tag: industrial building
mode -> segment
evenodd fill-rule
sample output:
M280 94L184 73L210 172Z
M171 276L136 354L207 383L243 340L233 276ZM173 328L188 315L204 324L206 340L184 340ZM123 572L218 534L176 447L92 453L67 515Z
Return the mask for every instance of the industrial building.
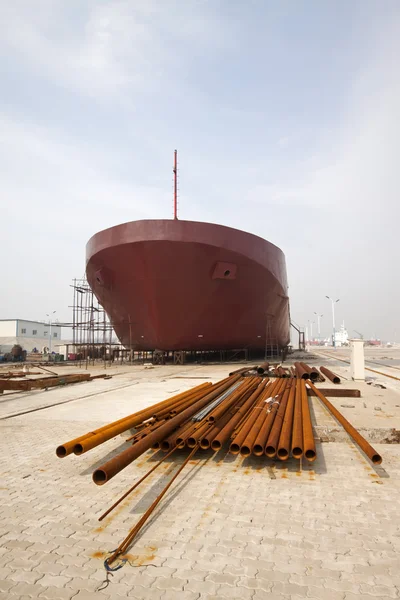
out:
M28 352L32 352L35 348L41 353L45 347L46 350L60 343L62 332L61 326L57 323L48 323L23 319L10 319L0 320L0 353L3 354L11 351L14 345L19 344L22 348Z

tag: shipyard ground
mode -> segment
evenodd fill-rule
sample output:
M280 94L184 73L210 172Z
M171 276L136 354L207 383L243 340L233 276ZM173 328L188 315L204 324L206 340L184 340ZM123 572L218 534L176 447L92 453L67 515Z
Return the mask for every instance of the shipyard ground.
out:
M86 600L123 597L161 599L304 599L400 598L400 446L394 442L400 426L400 382L366 371L373 384L343 381L342 387L359 387L363 397L330 399L356 427L363 431L383 457L382 466L372 466L314 397L312 403L315 434L324 441L317 443L318 458L314 463L243 459L225 453L199 453L183 473L130 550L129 561L111 577L106 587L103 561L108 552L115 549L168 480L184 453L164 464L101 525L96 518L154 464L153 453L148 452L104 486L96 488L91 479L93 469L125 445L121 435L81 457L56 458L55 448L58 444L205 381L215 381L227 375L230 365L192 365L176 367L119 366L107 370L114 378L40 391L0 395L0 598L10 600L34 598ZM400 377L400 350L375 350L367 357L382 364L366 366ZM323 351L325 357L309 364L324 364L348 379L349 373L345 350ZM58 372L77 372L75 367L59 367Z

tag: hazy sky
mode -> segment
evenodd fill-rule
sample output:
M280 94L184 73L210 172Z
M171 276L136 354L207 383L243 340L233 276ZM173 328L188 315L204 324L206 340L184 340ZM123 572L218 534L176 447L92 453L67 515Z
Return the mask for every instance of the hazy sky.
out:
M1 279L0 318L42 319L54 309L61 321L70 321L71 279L84 274L86 241L97 231L122 222L146 218L169 218L172 214L172 163L174 147L179 151L180 218L225 224L255 233L278 245L286 255L292 318L305 326L315 311L323 313L322 333L330 333L331 311L326 294L338 299L337 324L344 319L349 332L400 340L399 224L400 68L400 1L268 0L16 0L0 3L0 52L1 84L0 109Z

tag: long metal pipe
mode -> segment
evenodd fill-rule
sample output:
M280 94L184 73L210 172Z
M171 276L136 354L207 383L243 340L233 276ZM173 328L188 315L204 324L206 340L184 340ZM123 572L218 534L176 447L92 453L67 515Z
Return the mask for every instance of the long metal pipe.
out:
M325 367L321 365L320 369L321 373L322 373L331 381L335 384L340 384L341 381L339 377L334 373Z
M297 380L296 383L295 397L294 412L293 426L292 433L292 445L291 449L293 457L297 459L301 458L303 454L303 437L302 414L302 403L301 384L301 380Z
M285 382L281 380L281 386L278 388L279 392L276 398L270 405L268 410L268 414L264 421L256 438L253 445L252 452L255 456L262 456L265 452L265 446L268 438L275 419L276 414L279 407L282 396L281 390L286 386Z
M265 387L264 381L261 381L258 386L250 396L250 397L246 399L244 403L226 425L222 428L220 433L214 438L211 444L211 447L214 451L218 451L227 440L228 440L235 428L252 406L256 404Z
M256 388L259 382L259 378L249 378L243 382L237 390L222 404L218 406L208 415L207 420L211 422L218 421L221 417L231 406L235 404L238 398L248 389L252 390Z
M307 460L312 461L316 460L316 450L312 424L307 393L306 390L306 383L303 381L301 381L302 414L303 430L303 445L304 455ZM313 384L309 381L310 385Z
M308 373L301 364L300 362L295 362L294 365L296 372L297 377L303 379L309 379L309 375Z
M138 425L143 421L153 416L151 412L176 401L177 399L187 395L193 391L201 389L205 384L201 384L192 390L188 390L158 403L146 409L143 409L92 431L86 433L57 447L56 453L59 458L62 458L71 454L74 450L75 445L80 443L84 440L93 436L101 433L113 427L126 422L126 421L133 420ZM132 425L126 429L136 426Z
M265 362L261 364L257 367L257 372L259 375L263 375L265 372L269 370L269 362Z
M277 448L280 434L282 426L290 391L292 382L290 379L290 383L286 385L283 395L282 399L279 406L266 444L265 450L265 454L270 458L276 457Z
M353 440L355 442L374 464L381 464L382 458L376 451L367 441L347 420L330 402L310 381L309 385L321 401L328 409L332 414L336 418Z
M314 371L313 370L309 365L303 362L300 362L300 364L307 373L308 373L309 377L312 381L316 381L318 379L319 375L319 373Z
M256 411L256 419L249 429L247 434L240 446L240 452L242 456L249 456L252 452L255 441L266 418L267 418L270 406L268 398L272 399L279 391L284 382L280 380L276 380L270 389L265 390L262 399L262 403L257 406L258 407L253 410ZM240 439L238 435L232 444L237 444Z
M243 444L252 428L260 415L260 413L265 407L265 401L268 397L273 396L274 392L279 381L275 381L271 384L266 386L257 401L255 405L248 414L248 418L244 422L239 431L236 433L234 438L230 445L229 449L230 453L235 454L239 453Z
M75 455L80 455L98 446L99 445L132 427L136 424L137 419L135 416L130 420L122 423L114 427L109 428L101 433L99 433L83 440L79 443L75 444L74 451ZM208 387L199 389L194 396L189 390L187 395L190 399L189 406L191 406L197 401L205 397L209 394L210 390ZM214 388L218 395L220 389L222 389L220 385L216 384ZM154 410L150 407L149 411L154 415ZM230 385L229 379L224 385Z
M148 477L174 452L177 448L175 447L166 454L141 478L126 492L109 508L98 518L98 521L101 521L113 510L131 493Z
M114 552L111 557L107 559L107 564L110 565L119 555L124 553L152 513L172 484L190 460L194 455L198 448L196 445L188 455L182 464L169 482L147 510L136 525L132 529L120 545Z
M232 385L232 377L225 384L210 392L204 397L193 403L193 405L169 420L156 430L132 446L128 448L112 459L108 461L95 470L93 474L93 481L98 485L103 485L153 445L156 441L160 442L173 432L176 428L186 421L223 391ZM240 378L240 375L235 376Z
M294 415L295 394L296 390L295 380L292 380L288 400L278 444L277 453L277 457L281 460L287 460L289 457L291 446L292 431Z

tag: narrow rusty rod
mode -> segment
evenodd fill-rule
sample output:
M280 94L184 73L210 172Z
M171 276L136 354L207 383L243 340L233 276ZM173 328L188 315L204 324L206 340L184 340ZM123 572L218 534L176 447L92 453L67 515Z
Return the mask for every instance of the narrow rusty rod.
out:
M303 452L303 438L302 415L302 406L301 385L301 381L297 379L296 384L295 396L294 415L292 435L292 442L291 449L293 458L298 459L302 458Z
M106 511L98 518L98 521L101 521L113 510L131 493L151 474L175 451L178 447L174 447L171 451L164 455L162 459L160 459L154 467L153 467L125 493Z
M295 394L296 390L295 381L292 379L287 406L285 412L277 449L277 457L281 460L287 460L289 457L291 446L292 430L294 415Z
M307 460L311 462L316 459L316 450L314 437L309 406L309 403L306 388L306 384L302 379L301 383L302 414L303 430L303 447L304 455ZM310 381L308 385L313 385Z
M198 449L199 447L197 444L191 451L178 470L149 508L147 510L136 525L132 529L128 535L108 560L107 558L107 564L110 565L121 554L125 552L140 530L146 522L156 507L162 499L175 480L185 467Z
M347 420L330 402L311 382L309 384L311 388L322 402L339 422L354 441L374 464L381 464L382 458L376 451L367 441Z

